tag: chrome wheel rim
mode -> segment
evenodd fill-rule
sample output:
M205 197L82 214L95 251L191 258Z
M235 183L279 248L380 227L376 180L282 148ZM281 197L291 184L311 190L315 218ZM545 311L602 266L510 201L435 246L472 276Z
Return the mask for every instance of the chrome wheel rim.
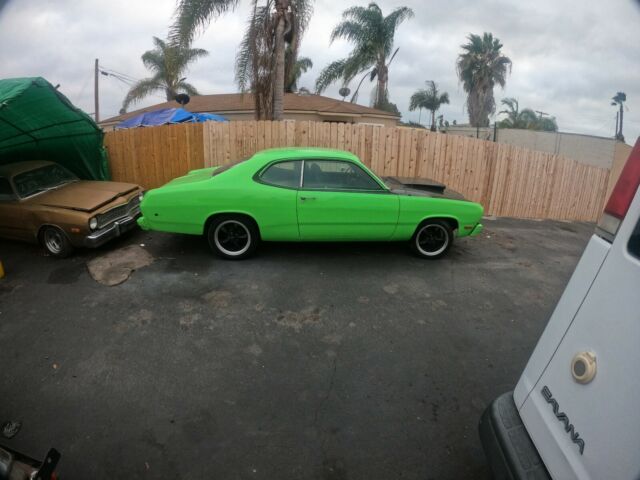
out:
M229 256L238 256L243 254L249 249L251 242L251 235L248 228L242 222L235 220L226 220L217 225L214 234L214 242L216 246L220 251Z
M448 232L444 226L437 224L430 224L421 228L416 237L416 246L420 253L426 256L436 256L443 252L448 246L450 241Z
M51 253L55 254L59 254L62 250L63 241L62 234L57 230L49 228L44 233L44 243L46 247Z

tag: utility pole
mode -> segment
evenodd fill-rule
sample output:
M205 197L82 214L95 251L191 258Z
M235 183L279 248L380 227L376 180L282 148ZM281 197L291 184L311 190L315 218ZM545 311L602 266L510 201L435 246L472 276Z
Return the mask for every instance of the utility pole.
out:
M534 112L539 114L539 118L542 119L543 116L548 116L549 114L545 112L536 110L536 111Z
M97 58L95 59L94 76L94 107L95 115L94 113L95 122L98 123L100 118L99 113L99 63Z

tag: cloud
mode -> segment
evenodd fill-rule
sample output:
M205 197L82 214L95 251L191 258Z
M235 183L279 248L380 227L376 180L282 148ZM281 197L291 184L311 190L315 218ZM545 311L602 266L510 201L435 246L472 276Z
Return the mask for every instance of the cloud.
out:
M401 48L390 70L390 95L407 119L417 120L419 112L408 112L409 96L427 80L435 80L441 89L450 93L451 103L440 111L448 119L466 123L465 96L455 73L455 61L467 34L490 31L504 43L504 52L513 60L513 70L504 90L495 89L496 100L510 96L518 98L521 105L550 113L557 118L561 130L607 136L613 135L616 109L608 104L617 90L626 91L628 99L624 133L631 144L640 133L640 55L637 50L640 40L640 7L633 0L576 0L525 2L498 0L427 2L419 0L378 1L385 13L401 5L411 6L417 15L399 27L395 45ZM102 66L142 79L148 74L140 60L140 54L152 47L151 36L165 37L175 6L175 0L82 0L10 0L5 4L0 0L0 63L3 77L26 76L44 76L87 112L93 112L93 61L98 57ZM195 46L209 49L210 55L196 63L187 76L203 93L236 92L233 69L235 56L249 12L249 1L241 1L237 10L217 20L196 40ZM312 58L315 67L301 77L300 85L312 88L319 71L328 63L349 53L349 43L339 41L329 44L329 35L344 9L353 4L366 5L367 1L345 3L332 0L315 0L315 11L302 45L301 53ZM128 87L114 78L100 76L100 103L102 118L117 114ZM367 82L359 101L367 104L371 85ZM161 95L146 99L141 105L153 104L163 100ZM327 94L338 97L339 84L328 89Z

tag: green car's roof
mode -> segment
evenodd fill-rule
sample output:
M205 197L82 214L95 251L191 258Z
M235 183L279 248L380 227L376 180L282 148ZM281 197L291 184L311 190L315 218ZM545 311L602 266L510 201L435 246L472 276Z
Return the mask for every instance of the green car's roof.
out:
M312 147L285 147L283 148L275 148L263 150L255 154L253 158L258 158L262 160L269 161L277 159L302 158L333 158L346 160L360 162L357 156L349 152L343 150Z

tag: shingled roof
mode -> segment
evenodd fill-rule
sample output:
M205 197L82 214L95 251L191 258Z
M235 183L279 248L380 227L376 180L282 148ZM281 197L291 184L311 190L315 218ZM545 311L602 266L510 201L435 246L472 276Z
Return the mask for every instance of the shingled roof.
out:
M393 113L319 95L286 93L284 97L284 113L309 112L323 114L349 115L356 116L360 115L373 116L395 119L400 118ZM209 112L222 114L231 113L250 112L254 110L254 100L252 94L229 94L203 95L191 97L186 109L192 112L199 113ZM119 122L144 112L167 108L174 108L179 106L175 101L162 103L147 107L118 116L103 120L99 123L110 123Z

